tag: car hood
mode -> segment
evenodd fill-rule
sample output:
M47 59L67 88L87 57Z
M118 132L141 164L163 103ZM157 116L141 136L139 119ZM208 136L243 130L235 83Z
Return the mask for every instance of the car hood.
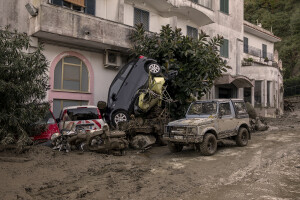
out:
M168 126L196 126L208 124L213 122L215 120L212 118L185 118L183 119L182 119L170 122L169 124L168 122Z

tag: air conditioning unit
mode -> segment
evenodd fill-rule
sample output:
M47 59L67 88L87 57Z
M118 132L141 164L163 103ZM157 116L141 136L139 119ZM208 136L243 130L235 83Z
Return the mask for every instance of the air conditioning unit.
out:
M118 69L121 65L121 57L119 52L114 51L110 50L106 50L105 52L104 67L109 68Z

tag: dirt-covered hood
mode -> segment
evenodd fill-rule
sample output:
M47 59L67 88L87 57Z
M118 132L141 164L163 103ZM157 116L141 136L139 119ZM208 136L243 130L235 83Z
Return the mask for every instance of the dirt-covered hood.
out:
M196 126L208 124L213 122L214 120L214 118L184 118L182 119L181 119L168 123L169 126Z

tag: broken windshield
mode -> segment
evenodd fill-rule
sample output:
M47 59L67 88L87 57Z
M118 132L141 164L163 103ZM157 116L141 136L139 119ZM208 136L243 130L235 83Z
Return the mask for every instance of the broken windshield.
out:
M217 113L217 103L215 102L196 102L190 105L187 115L212 115Z

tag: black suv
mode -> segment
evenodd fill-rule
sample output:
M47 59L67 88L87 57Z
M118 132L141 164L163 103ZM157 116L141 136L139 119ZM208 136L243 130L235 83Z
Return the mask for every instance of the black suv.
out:
M144 89L148 87L149 73L153 75L157 75L161 73L162 68L155 60L140 56L139 58L134 60L123 66L112 82L109 90L107 104L106 117L106 121L111 124L115 126L119 122L124 121L128 121L131 114L134 114L136 110L136 106L134 106L137 97L138 97L140 89Z

